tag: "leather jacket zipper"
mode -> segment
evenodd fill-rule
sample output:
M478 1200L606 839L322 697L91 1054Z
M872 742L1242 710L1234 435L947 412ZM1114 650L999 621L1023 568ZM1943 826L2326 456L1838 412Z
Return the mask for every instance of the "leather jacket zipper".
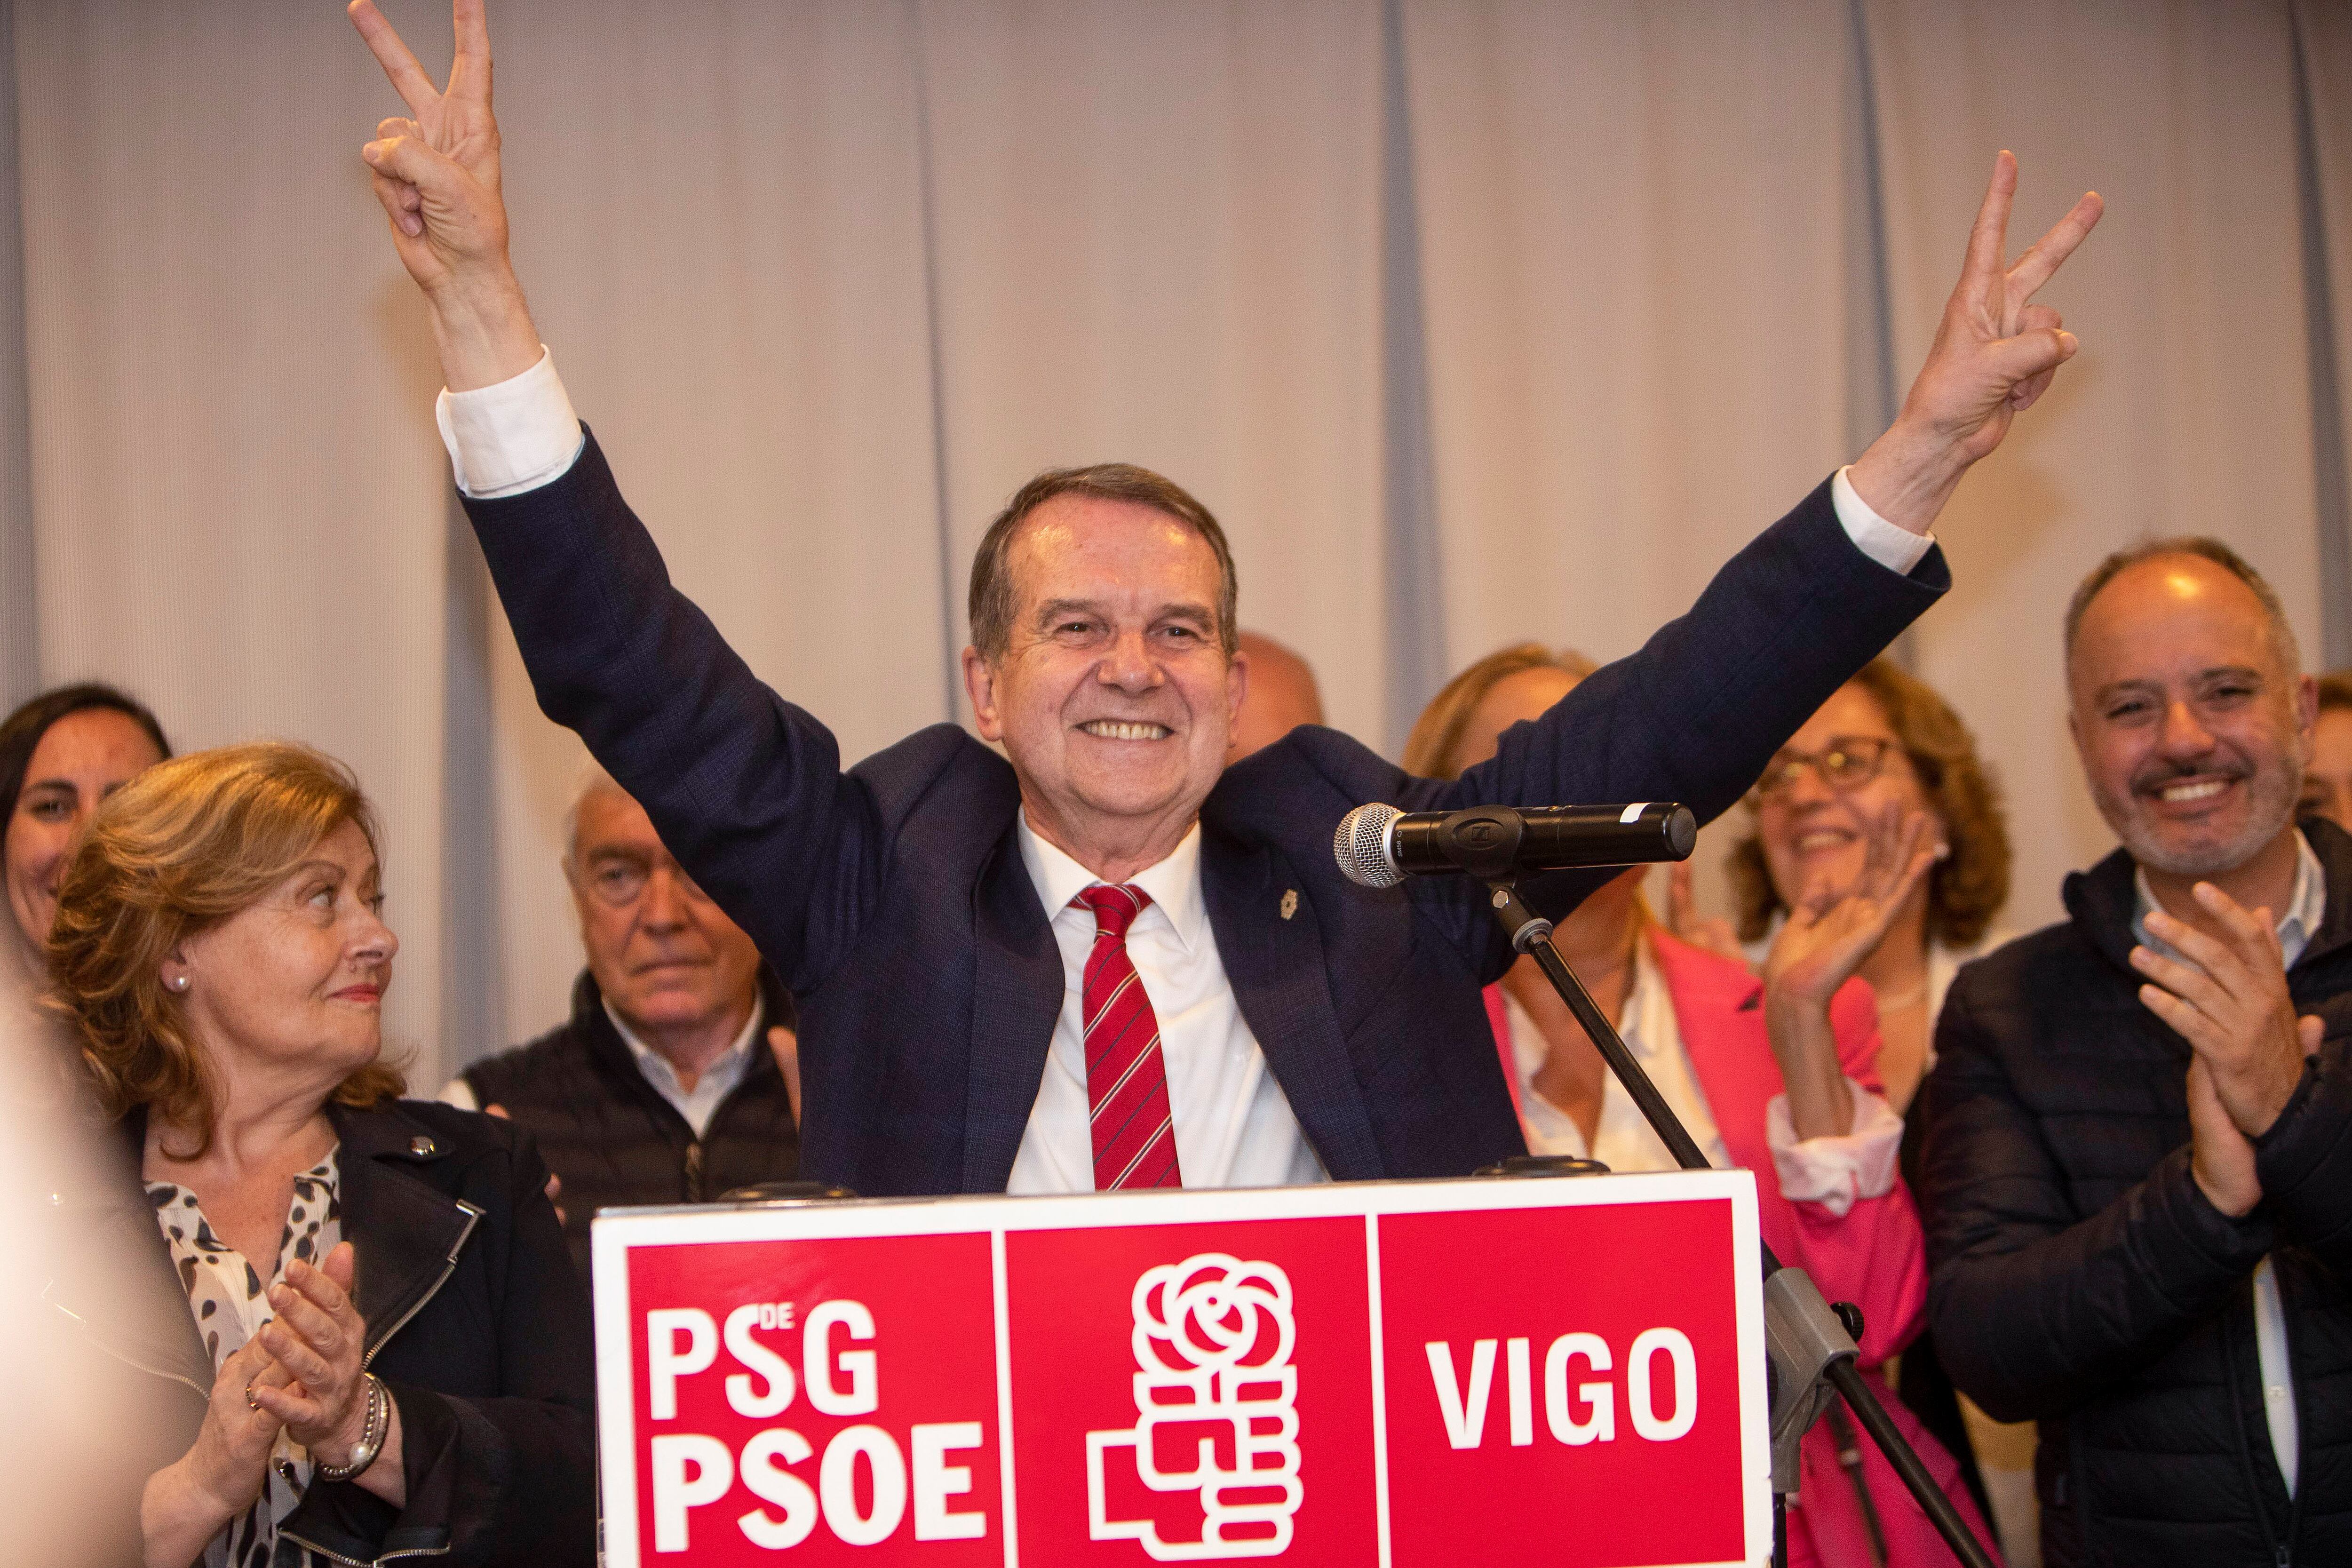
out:
M450 1550L448 1546L405 1548L396 1549L373 1560L357 1559L334 1552L294 1532L279 1531L278 1539L290 1542L325 1560L350 1568L374 1568L404 1559L446 1555Z
M362 1370L367 1370L384 1346L431 1301L454 1273L465 1245L485 1211L462 1200L457 1200L457 1205L466 1215L466 1223L448 1250L443 1268L431 1285L364 1352Z

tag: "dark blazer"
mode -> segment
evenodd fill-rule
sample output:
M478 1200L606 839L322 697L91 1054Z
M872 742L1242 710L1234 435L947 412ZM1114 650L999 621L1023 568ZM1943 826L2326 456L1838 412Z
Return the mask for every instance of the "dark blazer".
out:
M1002 1191L1035 1100L1066 986L1059 951L1016 846L1017 783L1010 764L955 725L931 726L845 773L832 734L761 683L668 577L593 439L554 483L511 498L466 501L544 711L571 729L648 812L666 846L753 938L803 1005L803 1174L875 1194ZM1428 879L1381 893L1345 881L1330 850L1335 826L1355 805L1383 799L1406 809L1675 798L1706 819L1733 805L1781 742L1948 585L1938 552L1904 578L1862 555L1837 521L1825 483L1724 568L1690 614L1661 629L1642 651L1591 676L1542 720L1506 733L1499 755L1454 784L1412 778L1345 735L1310 726L1229 769L1202 808L1202 875L1207 908L1235 998L1312 1146L1335 1179L1458 1175L1524 1148L1479 994L1512 958L1480 892L1460 879ZM1538 901L1562 911L1596 883L1591 876L1546 879Z
M2129 967L2135 865L2123 849L2065 884L2069 920L2011 943L1961 970L1937 1022L1937 1064L1924 1090L1929 1115L1920 1198L1928 1226L1931 1320L1941 1356L1958 1385L1997 1418L2039 1420L2044 1558L2054 1568L2081 1564L2352 1563L2352 837L2314 818L2301 825L2326 872L2326 914L2286 978L2296 1011L2326 1019L2326 1039L2284 1112L2255 1146L2263 1200L2244 1218L2225 1216L2206 1200L2190 1173L2186 1043L2137 1000L2140 977ZM2287 1323L2300 1442L2297 1490L2291 1501L2273 1456L2263 1401L2250 1279L2265 1254L2273 1258Z
M407 1552L449 1565L593 1563L594 1559L593 1363L588 1301L542 1190L547 1173L523 1136L496 1120L432 1102L396 1101L364 1110L329 1106L339 1136L342 1237L356 1247L355 1298L368 1326L368 1361L400 1408L408 1503L397 1510L353 1483L315 1481L280 1527L280 1537L362 1564ZM95 1365L142 1383L160 1420L124 1438L118 1508L101 1509L100 1529L123 1531L119 1561L138 1563L137 1499L148 1475L181 1456L194 1439L215 1376L138 1174L145 1117L136 1114L124 1124L122 1143L91 1191L59 1197L66 1219L85 1237L46 1292Z
M461 1073L481 1106L499 1105L524 1130L562 1184L560 1200L566 1240L583 1280L589 1277L591 1220L603 1206L703 1203L737 1187L793 1180L798 1175L798 1135L786 1083L764 1038L754 1039L743 1078L715 1110L702 1137L649 1081L612 1021L593 976L583 970L574 985L572 1017L530 1043L472 1064ZM793 1002L763 964L760 976L767 1026L794 1025Z

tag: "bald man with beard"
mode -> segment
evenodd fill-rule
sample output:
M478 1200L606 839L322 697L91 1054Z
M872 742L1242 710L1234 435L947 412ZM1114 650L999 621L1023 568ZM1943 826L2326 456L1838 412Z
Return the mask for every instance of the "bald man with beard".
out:
M2352 1562L2352 836L2295 808L2314 730L2315 693L2275 594L2226 545L2194 538L2158 542L2111 556L2078 589L2065 626L2071 728L2093 797L2123 847L2064 887L2068 919L1961 969L1938 1019L1919 1194L1928 1220L1931 1330L1953 1381L1997 1419L2039 1421L2043 1562L2221 1564Z

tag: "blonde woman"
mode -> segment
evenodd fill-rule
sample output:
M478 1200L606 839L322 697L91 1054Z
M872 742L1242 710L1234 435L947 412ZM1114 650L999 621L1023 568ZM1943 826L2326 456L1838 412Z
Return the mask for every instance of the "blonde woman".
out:
M1880 1046L1868 987L1853 980L1854 968L1934 863L1925 816L1888 813L1873 826L1867 870L1841 898L1812 900L1783 928L1759 979L1739 963L1675 938L1651 919L1639 896L1639 869L1611 879L1560 921L1553 939L1713 1163L1756 1170L1762 1234L1782 1260L1806 1269L1831 1299L1854 1300L1864 1310L1863 1363L1879 1365L1917 1334L1926 1301L1924 1243L1913 1202L1895 1172L1901 1122L1885 1102L1875 1072ZM1531 961L1523 958L1489 994L1490 1012L1531 1151L1593 1157L1618 1172L1673 1169L1672 1159ZM1873 1446L1846 1440L1829 1420L1806 1436L1799 1507L1790 1515L1792 1563L1931 1563L1949 1556L1927 1519ZM1588 661L1530 644L1505 649L1465 670L1429 705L1407 746L1408 771L1452 779L1495 752L1506 730L1543 714L1592 668ZM1899 1407L1895 1416L1979 1538L1990 1542L1951 1456Z
M261 743L198 753L151 768L107 799L63 876L47 954L53 1005L72 1023L97 1096L119 1131L120 1178L64 1199L76 1225L142 1268L147 1289L125 1294L61 1277L47 1294L105 1351L173 1395L169 1429L125 1436L127 1458L152 1449L163 1462L125 1480L124 1507L94 1522L98 1531L135 1527L119 1559L157 1565L369 1562L412 1554L453 1565L593 1561L592 1363L586 1296L567 1258L539 1162L494 1120L400 1098L402 1077L382 1060L382 1006L399 942L384 921L374 816L346 769L305 747Z

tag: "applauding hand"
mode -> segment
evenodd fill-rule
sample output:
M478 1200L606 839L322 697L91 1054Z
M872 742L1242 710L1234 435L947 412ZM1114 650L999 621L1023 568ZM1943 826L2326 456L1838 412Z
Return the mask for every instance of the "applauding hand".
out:
M1841 889L1819 877L1807 886L1769 950L1763 968L1768 994L1826 1010L1830 999L1874 952L1910 894L1945 851L1941 845L1927 843L1933 826L1928 814L1889 802L1870 824L1864 865L1853 887Z
M2221 928L2217 937L2157 909L2147 916L2148 933L2176 951L2172 958L2143 946L2132 949L2131 963L2148 981L2138 991L2143 1005L2179 1033L2194 1053L2189 1081L2193 1167L2209 1197L2226 1213L2244 1214L2261 1194L2253 1177L2250 1140L2267 1132L2292 1097L2305 1069L2305 1058L2319 1049L2323 1025L2319 1017L2296 1016L2285 979L2284 953L2268 910L2247 910L2210 883L2199 882L2192 894Z
M1843 1135L1851 1128L1853 1108L1830 1019L1830 1001L1881 943L1906 902L1945 849L1928 841L1933 824L1928 815L1890 801L1871 824L1865 862L1854 886L1841 889L1819 876L1802 892L1769 951L1764 964L1766 1021L1769 1037L1781 1068L1793 1125L1800 1137Z
M279 1387L257 1383L252 1396L260 1408L278 1418L318 1463L339 1468L351 1464L367 1426L369 1394L364 1363L366 1325L350 1294L356 1258L350 1242L336 1247L319 1268L297 1259L289 1262L283 1279L269 1289L268 1301L278 1314L254 1337L295 1380ZM396 1460L387 1467L372 1466L360 1476L360 1483L396 1502L403 1492L393 1436L386 1435L378 1452ZM396 1406L387 1420L396 1433Z

